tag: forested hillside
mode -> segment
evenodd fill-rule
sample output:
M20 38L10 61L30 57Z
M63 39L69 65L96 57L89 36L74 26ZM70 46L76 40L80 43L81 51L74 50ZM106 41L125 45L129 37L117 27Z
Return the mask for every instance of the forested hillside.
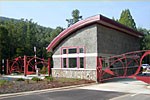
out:
M55 37L62 31L63 31L63 29L62 27L58 27L55 29L44 27L39 25L31 20L23 19L18 20L14 19L4 18L6 17L0 17L0 62L2 58L3 59L11 59L18 56L23 56L25 55L32 56L34 55L34 51L33 49L35 45L37 49L37 55L38 57L42 57L47 58L49 55L46 50L46 48L48 45L52 40Z

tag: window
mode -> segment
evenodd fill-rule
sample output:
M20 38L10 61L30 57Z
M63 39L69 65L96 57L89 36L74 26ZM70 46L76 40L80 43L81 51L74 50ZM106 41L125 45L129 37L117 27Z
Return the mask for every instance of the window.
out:
M63 54L67 54L67 50L65 49L63 49Z
M82 57L80 57L80 68L84 68L84 58Z
M76 53L77 53L77 49L76 48L72 48L70 49L69 50L69 54Z
M79 53L84 53L83 50L84 52L83 48L79 48Z
M67 63L66 60L67 62L66 58L63 58L63 68L67 68Z
M84 68L85 64L84 66L84 59L86 59L82 56L84 55L80 53L84 53L84 48L78 47L69 48L65 47L65 50L63 47L62 52L63 57L61 61L62 61L62 68Z
M77 66L77 58L69 58L69 68L76 68Z

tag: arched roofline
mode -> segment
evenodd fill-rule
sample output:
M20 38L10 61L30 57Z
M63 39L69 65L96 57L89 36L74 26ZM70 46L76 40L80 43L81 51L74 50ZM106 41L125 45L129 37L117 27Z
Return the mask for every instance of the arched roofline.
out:
M57 37L53 39L51 43L49 44L47 48L46 48L48 52L53 50L53 47L54 49L56 45L57 47L58 43L59 43L73 32L77 30L85 27L92 24L96 23L106 26L110 28L116 29L116 30L124 32L124 33L132 35L139 38L144 36L143 35L143 34L126 26L119 23L108 18L101 15L97 15L95 16L94 16L87 18L83 20L81 20L69 27L60 33Z

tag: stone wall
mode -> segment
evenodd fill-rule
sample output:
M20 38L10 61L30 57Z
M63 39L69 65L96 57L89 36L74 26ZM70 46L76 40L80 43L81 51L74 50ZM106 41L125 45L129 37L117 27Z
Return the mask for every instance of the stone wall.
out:
M59 77L74 78L85 79L92 80L96 81L97 76L96 75L96 69L88 69L90 70L86 69L64 69L66 68L60 69L52 68L52 76L55 77Z
M116 55L128 52L135 51L140 49L140 39L137 37L130 35L126 33L121 32L117 30L106 27L101 25L97 25L98 29L97 27L98 31L97 29L98 33L97 34L98 40L97 38L98 42L98 53L101 54L99 53L104 54L118 54ZM99 56L101 56L100 54Z

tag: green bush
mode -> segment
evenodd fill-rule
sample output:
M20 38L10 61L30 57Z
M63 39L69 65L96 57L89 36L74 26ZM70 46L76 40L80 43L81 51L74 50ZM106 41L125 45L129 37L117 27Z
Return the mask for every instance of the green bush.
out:
M6 80L0 80L0 86L2 86L8 83L8 81Z
M44 66L43 66L41 70L40 71L41 74L45 74L48 73L48 68Z
M45 76L45 79L49 81L53 81L55 79L51 76Z
M38 81L42 81L43 80L37 77L33 77L31 80L38 82Z
M15 81L25 81L25 79L21 78L19 78Z

